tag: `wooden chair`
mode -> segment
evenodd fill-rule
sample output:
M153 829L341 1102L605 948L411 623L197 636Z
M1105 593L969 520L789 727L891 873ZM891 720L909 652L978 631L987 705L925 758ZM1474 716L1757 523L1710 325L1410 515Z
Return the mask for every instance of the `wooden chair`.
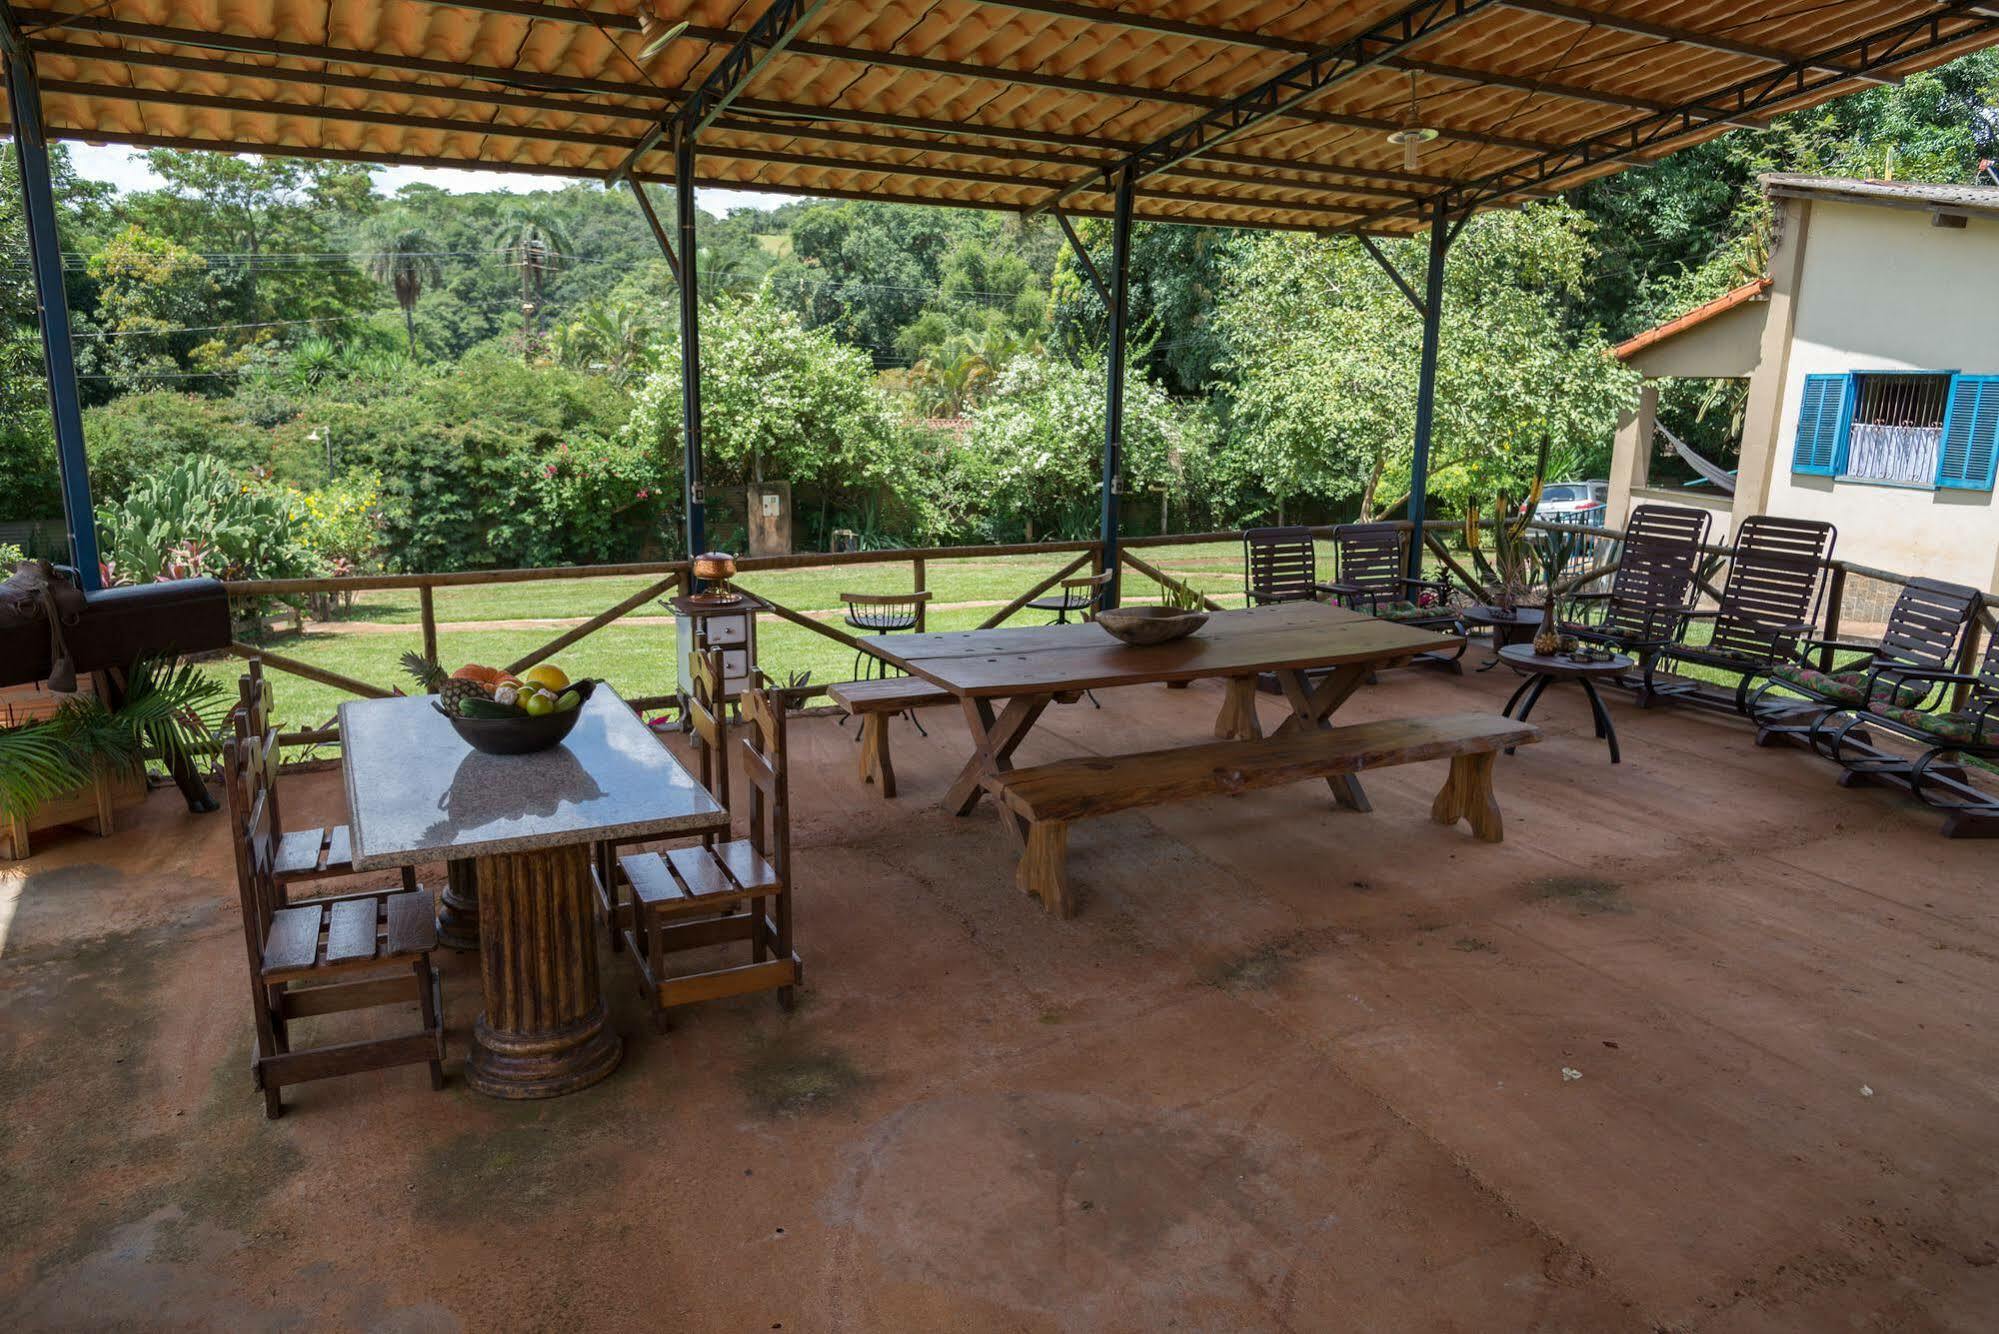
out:
M1449 605L1450 587L1446 581L1416 578L1407 575L1405 532L1395 523L1344 524L1334 529L1332 537L1336 561L1336 579L1316 587L1342 606L1418 628L1448 631L1461 638L1454 650L1422 654L1415 660L1448 666L1461 673L1459 662L1466 650L1463 623ZM1426 605L1420 600L1426 595L1433 599Z
M1822 522L1755 514L1739 527L1718 608L1683 612L1672 635L1664 642L1635 647L1642 659L1641 703L1664 699L1747 713L1750 688L1779 663L1793 660L1796 641L1815 630L1824 606L1826 565L1836 544L1836 528ZM1660 665L1684 662L1735 677L1735 686L1727 695L1715 696L1695 680L1660 679ZM1690 632L1704 622L1711 628L1706 642L1691 642Z
M429 1064L433 1089L443 1087L442 988L429 954L436 946L435 904L429 890L361 891L288 904L275 874L279 845L270 795L256 780L264 765L260 739L225 738L223 758L255 1024L254 1084L264 1095L267 1117L283 1114L281 1088L288 1084L410 1063ZM291 1020L413 1001L420 1007L421 1028L397 1036L300 1048L292 1045Z
M702 846L711 846L729 829L727 813L731 804L724 697L726 676L721 647L690 653L686 720L698 780L725 812L716 830L699 835ZM609 934L613 953L622 950L625 940L620 890L626 882L620 850L654 840L651 835L604 841L594 845L593 871L597 904Z
M1244 532L1245 595L1251 606L1291 601L1316 600L1318 593L1314 540L1310 529L1302 526L1251 528Z
M1617 567L1608 590L1570 593L1563 601L1577 614L1559 620L1560 631L1624 650L1671 640L1682 618L1695 610L1702 547L1707 541L1712 516L1695 508L1646 504L1631 512Z
M1935 580L1914 579L1904 586L1893 607L1879 643L1801 637L1793 660L1777 663L1750 702L1749 712L1758 725L1757 744L1767 746L1786 739L1819 746L1815 737L1821 725L1844 710L1869 707L1878 700L1901 709L1920 706L1932 688L1924 673L1950 672L1956 667L1968 628L1983 599L1980 590ZM1852 656L1841 662L1833 656L1842 652Z
M285 831L276 776L282 758L274 719L271 683L264 677L260 659L251 658L239 682L239 704L231 719L239 741L257 740L259 761L258 785L267 798L272 827L278 841L274 873L281 887L354 874L349 826L342 824ZM402 868L403 889L410 892L418 888L413 866Z
M1112 578L1112 571L1106 570L1098 574L1068 578L1061 581L1059 594L1034 599L1025 604L1027 608L1054 613L1052 624L1066 624L1072 615L1086 622L1093 619Z
M631 924L625 940L661 1031L668 1027L667 1011L678 1005L774 989L783 1008L791 1009L803 969L792 940L788 762L785 734L785 698L758 672L739 697L744 731L735 754L748 788L747 837L739 839L704 838L699 845L623 857L621 867L632 896ZM673 953L740 940L750 942L751 962L675 976L666 971ZM696 732L710 738L714 768L703 767L723 786L713 789L723 801L729 761L718 718L698 703L694 706Z

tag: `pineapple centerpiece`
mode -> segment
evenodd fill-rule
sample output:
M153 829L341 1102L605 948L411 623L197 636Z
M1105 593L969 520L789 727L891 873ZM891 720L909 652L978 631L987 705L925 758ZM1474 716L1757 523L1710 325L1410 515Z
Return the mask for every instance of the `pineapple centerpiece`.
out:
M438 696L438 706L447 716L487 720L540 717L571 711L579 706L585 692L573 686L567 673L553 663L539 664L519 676L481 664L467 664L446 675L440 664L413 651L402 654L402 666L426 691Z

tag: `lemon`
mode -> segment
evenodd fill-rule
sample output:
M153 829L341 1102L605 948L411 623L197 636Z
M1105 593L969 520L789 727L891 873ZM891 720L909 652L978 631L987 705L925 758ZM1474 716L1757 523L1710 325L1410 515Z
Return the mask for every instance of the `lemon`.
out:
M540 686L553 692L561 692L569 686L570 680L560 668L550 664L543 664L532 668L520 676L521 681Z
M549 715L555 711L556 703L554 696L537 692L520 701L520 706L528 715L537 717Z

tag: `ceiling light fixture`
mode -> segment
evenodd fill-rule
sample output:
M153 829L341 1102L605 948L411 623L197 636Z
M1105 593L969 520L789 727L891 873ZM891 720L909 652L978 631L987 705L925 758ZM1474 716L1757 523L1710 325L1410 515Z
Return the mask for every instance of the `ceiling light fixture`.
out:
M690 24L684 20L668 26L655 14L648 12L642 15L640 22L640 34L645 40L637 58L641 61L650 61L686 31Z
M1409 71L1410 102L1401 127L1386 136L1387 143L1404 148L1404 170L1413 173L1418 169L1418 147L1439 137L1439 130L1422 125L1417 92L1416 71Z

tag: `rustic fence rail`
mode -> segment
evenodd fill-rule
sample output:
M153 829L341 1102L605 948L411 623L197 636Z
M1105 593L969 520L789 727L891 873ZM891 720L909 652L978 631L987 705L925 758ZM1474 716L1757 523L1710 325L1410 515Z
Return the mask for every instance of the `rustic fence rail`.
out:
M667 561L442 573L377 574L329 578L232 581L225 586L233 602L294 598L316 594L415 590L420 597L417 626L425 656L436 660L438 649L437 590L559 580L651 577L651 583L508 664L517 673L554 656L680 587L692 586L687 562ZM1087 540L744 557L737 561L738 578L783 571L908 564L912 591L926 591L933 563L1029 556L1068 557L1063 563L986 617L979 628L997 627L1082 568L1103 571L1103 544ZM1242 531L1131 537L1118 544L1120 569L1160 586L1195 594L1212 610L1225 606L1136 553L1159 548L1242 543ZM363 698L384 697L392 690L240 640L229 645L234 655L261 657L267 669L286 673ZM1588 539L1589 565L1560 583L1572 590L1615 573L1624 533L1622 529L1536 522L1533 529ZM1824 631L1827 638L1838 638L1849 576L1900 588L1913 577L1836 558L1823 563L1829 580ZM1466 589L1477 590L1481 581L1447 539L1463 530L1457 521L1433 520L1423 524L1423 549L1436 568ZM869 652L859 638L810 614L762 595L771 605L770 615L858 653ZM1974 633L1967 636L1962 667L1969 669L1977 660L1980 636L1999 634L1999 596L1986 594ZM338 727L329 719L325 725L284 733L286 745L322 745L338 741ZM631 698L637 709L673 709L679 701L672 693ZM1718 597L1719 564L1701 579L1708 597ZM1708 543L1702 552L1724 563L1733 550L1725 544ZM1315 537L1331 538L1335 525L1312 526ZM824 682L801 693L812 697L825 691Z

